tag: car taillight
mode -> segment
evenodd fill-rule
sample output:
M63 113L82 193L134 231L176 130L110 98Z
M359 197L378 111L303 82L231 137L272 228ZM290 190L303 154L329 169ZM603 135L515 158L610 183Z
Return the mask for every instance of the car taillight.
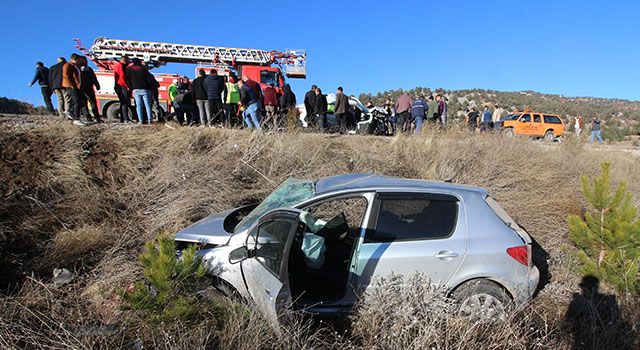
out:
M521 246L511 247L506 250L507 254L514 259L520 263L526 266L530 266L531 262L531 249L530 245L523 245Z

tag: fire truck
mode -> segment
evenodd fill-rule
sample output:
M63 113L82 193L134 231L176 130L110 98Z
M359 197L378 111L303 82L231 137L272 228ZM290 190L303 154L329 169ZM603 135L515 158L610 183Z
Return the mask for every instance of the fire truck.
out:
M93 43L89 49L85 48L80 40L76 38L76 48L80 51L98 67L96 74L101 88L96 94L103 115L110 119L119 119L120 109L120 104L114 90L114 78L112 70L113 65L123 56L130 58L138 58L150 68L164 66L168 63L187 63L196 65L196 72L200 69L205 69L208 75L211 68L216 68L219 75L234 75L238 77L246 76L259 83L263 88L272 83L280 93L285 85L285 77L305 79L306 75L306 51L298 49L294 50L288 49L282 51L223 47L128 40L111 39L99 36ZM159 95L160 113L168 112L170 108L168 88L171 83L176 82L180 74L153 74L159 84ZM136 112L131 110L133 116ZM153 117L158 118L158 114Z

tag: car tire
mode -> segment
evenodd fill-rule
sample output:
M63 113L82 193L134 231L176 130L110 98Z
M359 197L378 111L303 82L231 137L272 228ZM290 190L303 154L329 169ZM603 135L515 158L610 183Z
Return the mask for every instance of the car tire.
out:
M503 130L503 134L508 138L513 138L515 137L515 133L513 128L510 127Z
M544 141L552 142L555 138L553 131L549 130L545 133L545 134L543 138Z
M458 303L459 307L458 312L462 315L478 321L489 321L504 320L508 311L512 304L512 300L504 288L492 281L484 279L477 279L465 283L457 288L452 294L453 299Z

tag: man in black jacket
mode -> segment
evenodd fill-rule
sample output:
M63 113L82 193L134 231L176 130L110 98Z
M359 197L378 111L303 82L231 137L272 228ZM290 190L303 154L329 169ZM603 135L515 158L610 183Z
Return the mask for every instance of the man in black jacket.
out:
M204 69L199 69L199 76L193 80L191 87L193 95L193 99L197 102L196 103L199 113L201 126L205 126L212 123L211 116L210 106L206 89L205 88L205 84L206 74Z
M98 108L97 101L94 89L100 90L100 85L95 74L95 73L91 67L89 67L86 58L82 57L79 63L80 67L81 81L81 90L84 95L86 99L89 103L93 117L97 123L102 123L100 113ZM86 105L82 108L86 110ZM88 116L88 112L85 112L87 116Z
M66 90L62 85L62 76L63 78L62 69L67 60L63 57L59 57L57 60L58 63L52 66L49 71L49 81L51 90L56 94L57 100L57 107L58 113L60 117L64 117L66 112L72 112L72 103L71 96L64 90Z
M314 109L317 116L317 121L320 131L320 132L324 132L328 126L327 124L327 120L326 116L327 112L327 101L326 96L322 94L321 88L316 88L315 93L316 93L315 102L315 107Z
M155 78L142 64L139 58L132 58L132 64L126 71L127 85L132 89L135 102L137 115L140 123L143 124L151 124L153 119L152 108L152 91Z
M227 95L227 89L223 78L217 74L217 69L211 69L210 75L205 78L204 85L209 103L209 109L210 113L209 120L209 124L212 125L214 120L218 120L222 121L224 114L223 105L223 101L226 101Z
M35 84L36 80L41 88L41 92L48 112L53 113L54 111L51 100L51 95L52 93L50 88L49 77L50 72L48 68L44 66L43 62L36 62L36 71L34 76L29 86L30 88Z
M308 116L307 121L311 123L315 122L314 118L317 114L315 110L316 102L316 93L317 87L316 85L312 85L311 90L308 91L305 95L304 99L304 103L306 111L306 115Z

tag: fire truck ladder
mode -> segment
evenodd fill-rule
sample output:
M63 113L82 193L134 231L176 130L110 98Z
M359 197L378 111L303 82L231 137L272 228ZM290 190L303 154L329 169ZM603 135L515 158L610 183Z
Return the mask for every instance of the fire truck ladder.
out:
M229 48L225 47L167 43L112 39L100 37L94 41L89 51L85 49L79 39L74 39L77 43L76 47L91 58L101 68L109 69L112 63L120 57L138 58L146 62L153 67L162 66L172 62L202 64L225 64L233 66L245 64L260 65L269 65L273 63L284 65L288 76L295 77L304 77L306 73L306 52L302 50L288 50L284 52L274 51L267 51L255 49Z

